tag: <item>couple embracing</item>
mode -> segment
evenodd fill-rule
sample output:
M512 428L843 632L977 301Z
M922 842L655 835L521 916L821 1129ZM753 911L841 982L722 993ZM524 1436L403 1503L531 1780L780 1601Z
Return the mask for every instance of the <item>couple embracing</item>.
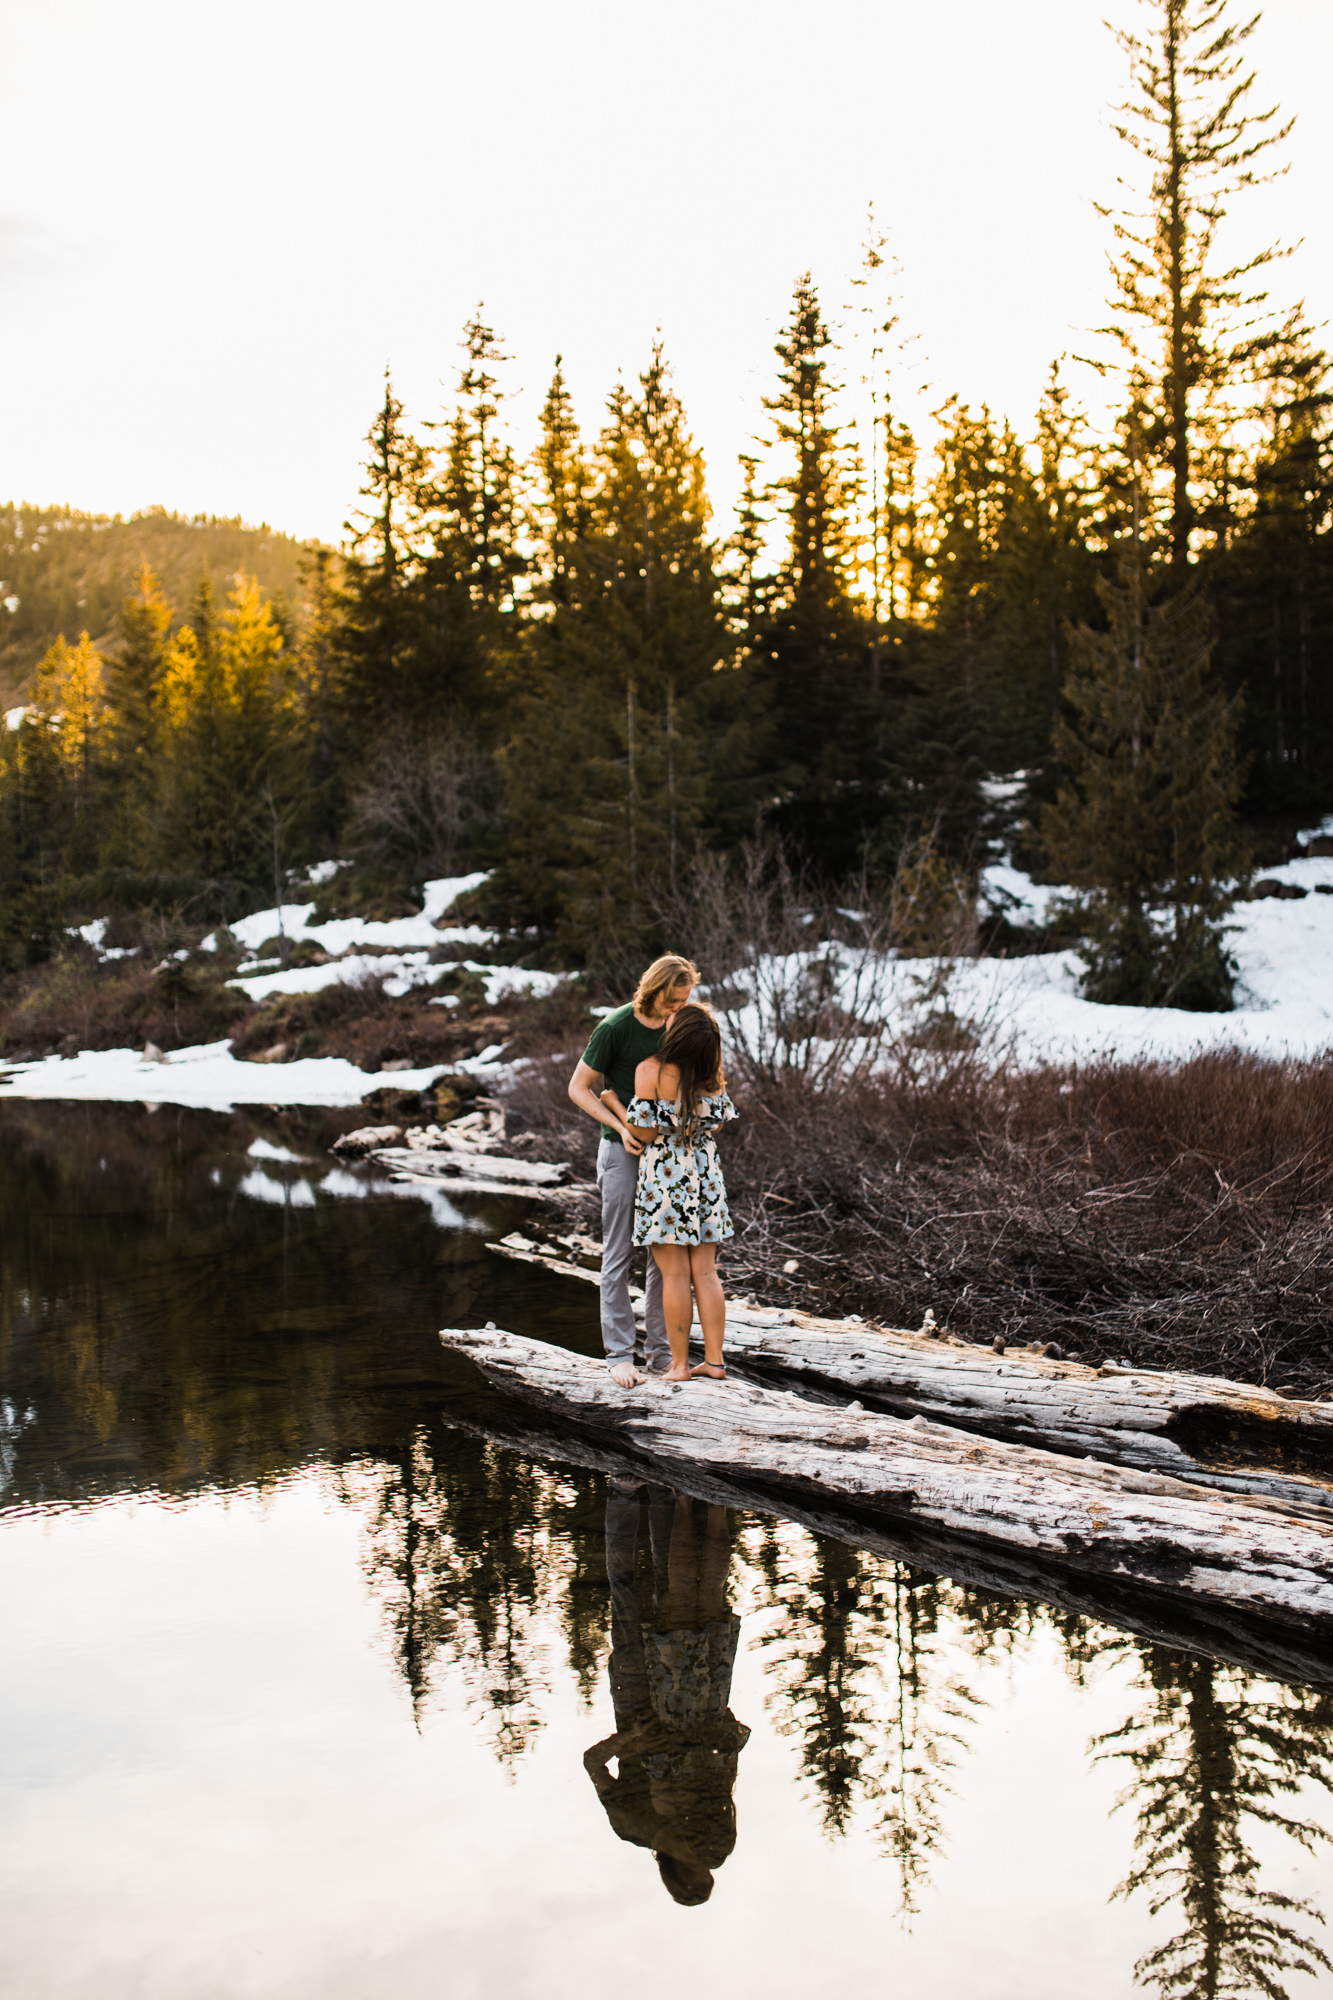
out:
M684 1381L695 1375L722 1380L726 1304L715 1266L716 1245L734 1235L713 1135L738 1114L725 1090L718 1025L710 1009L690 999L700 974L690 960L667 954L643 973L632 1001L608 1014L594 1031L569 1086L569 1098L602 1126L596 1170L603 1211L601 1322L608 1367L615 1383L628 1389L643 1379L635 1365L635 1321L630 1299L630 1271L635 1247L649 1246L645 1341L647 1370L667 1381ZM706 1359L691 1371L688 1359L690 1326L697 1305Z

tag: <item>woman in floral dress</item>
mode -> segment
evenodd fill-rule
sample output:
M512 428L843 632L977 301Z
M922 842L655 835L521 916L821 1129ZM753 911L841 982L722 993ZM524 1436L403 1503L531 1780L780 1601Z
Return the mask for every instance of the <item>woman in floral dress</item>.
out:
M639 1161L633 1241L650 1247L662 1273L664 1311L672 1361L663 1379L681 1381L697 1374L716 1381L724 1378L725 1299L715 1265L716 1245L734 1236L715 1140L716 1131L738 1114L725 1089L719 1029L710 1009L694 1002L678 1009L666 1031L658 1054L638 1065L634 1099L622 1115L645 1145ZM695 1305L704 1337L705 1360L691 1371L688 1362L689 1333Z

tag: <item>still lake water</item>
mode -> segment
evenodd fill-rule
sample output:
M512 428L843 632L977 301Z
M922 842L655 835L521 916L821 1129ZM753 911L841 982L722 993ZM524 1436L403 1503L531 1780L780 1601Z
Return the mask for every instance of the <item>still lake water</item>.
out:
M598 1352L593 1290L497 1259L484 1244L522 1222L522 1205L398 1188L328 1156L337 1118L6 1103L0 1121L0 1988L22 2000L472 2000L472 1996L919 1996L1333 1995L1323 1918L1333 1910L1333 1700L853 1550L770 1516L732 1514L518 1453L481 1434L496 1407L434 1337L440 1324L497 1324Z

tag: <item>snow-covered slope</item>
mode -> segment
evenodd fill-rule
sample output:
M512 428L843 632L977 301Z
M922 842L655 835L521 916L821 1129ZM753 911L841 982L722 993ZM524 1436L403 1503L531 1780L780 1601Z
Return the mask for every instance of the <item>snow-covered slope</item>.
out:
M1073 952L959 963L948 996L954 1012L978 1022L992 1046L1028 1063L1148 1056L1173 1061L1207 1048L1238 1047L1266 1055L1314 1057L1333 1047L1333 856L1302 858L1269 871L1269 877L1306 892L1299 898L1256 900L1237 906L1230 943L1239 968L1237 1009L1216 1015L1097 1005L1078 996L1079 963ZM242 1103L353 1105L386 1080L340 1059L319 1057L272 1065L236 1061L225 1042L177 1052L161 1063L145 1061L137 1051L109 1051L15 1066L2 1075L9 1096L138 1100L223 1109ZM453 968L475 969L486 981L488 1005L508 991L546 992L562 976L455 959L452 967L429 962L435 947L485 944L494 935L475 926L441 924L455 900L485 878L474 874L430 883L420 915L385 923L353 918L312 926L313 902L283 907L280 926L288 940L311 939L333 956L327 965L283 969L265 962L239 973L235 983L257 1001L279 992L308 992L334 981L387 973L390 993L432 983ZM985 870L982 893L1021 921L1041 922L1059 891L1037 885L1011 866ZM885 967L878 988L890 1020L907 1026L927 967L909 960ZM253 952L279 932L279 912L268 908L239 921L233 933ZM458 1067L497 1076L503 1071L503 1051L497 1047ZM392 1084L418 1090L441 1071L393 1072ZM101 927L92 925L83 933L100 948Z

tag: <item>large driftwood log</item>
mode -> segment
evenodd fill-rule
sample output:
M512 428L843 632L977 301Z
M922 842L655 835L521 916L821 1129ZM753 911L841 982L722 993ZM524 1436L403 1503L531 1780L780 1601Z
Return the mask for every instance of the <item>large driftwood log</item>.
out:
M927 1330L919 1333L728 1303L727 1358L768 1379L853 1399L890 1414L931 1419L993 1438L1162 1473L1226 1492L1261 1497L1333 1522L1333 1409L1218 1378L1104 1365L1101 1369L1014 1349L1001 1353ZM598 1274L544 1253L534 1241L512 1236L488 1247L566 1275L599 1282Z
M471 1357L492 1384L554 1418L649 1452L666 1465L701 1468L815 1506L839 1505L865 1519L927 1528L959 1540L1054 1560L1067 1567L1273 1620L1333 1639L1333 1534L1265 1501L1225 1499L1183 1481L990 1440L927 1422L814 1404L794 1394L737 1383L670 1385L654 1380L622 1392L600 1363L538 1341L489 1328L442 1331L444 1344Z
M1281 1682L1333 1688L1333 1649L1319 1627L1310 1635L1210 1601L1186 1602L1155 1589L1077 1571L1006 1548L980 1548L914 1523L892 1528L866 1523L833 1503L817 1507L786 1501L779 1507L763 1489L694 1466L666 1465L641 1448L587 1437L536 1412L495 1397L481 1414L451 1406L440 1414L448 1426L534 1457L632 1480L654 1482L709 1503L790 1520L812 1532L966 1586L1039 1603L1057 1611L1115 1627L1141 1641L1199 1654Z

